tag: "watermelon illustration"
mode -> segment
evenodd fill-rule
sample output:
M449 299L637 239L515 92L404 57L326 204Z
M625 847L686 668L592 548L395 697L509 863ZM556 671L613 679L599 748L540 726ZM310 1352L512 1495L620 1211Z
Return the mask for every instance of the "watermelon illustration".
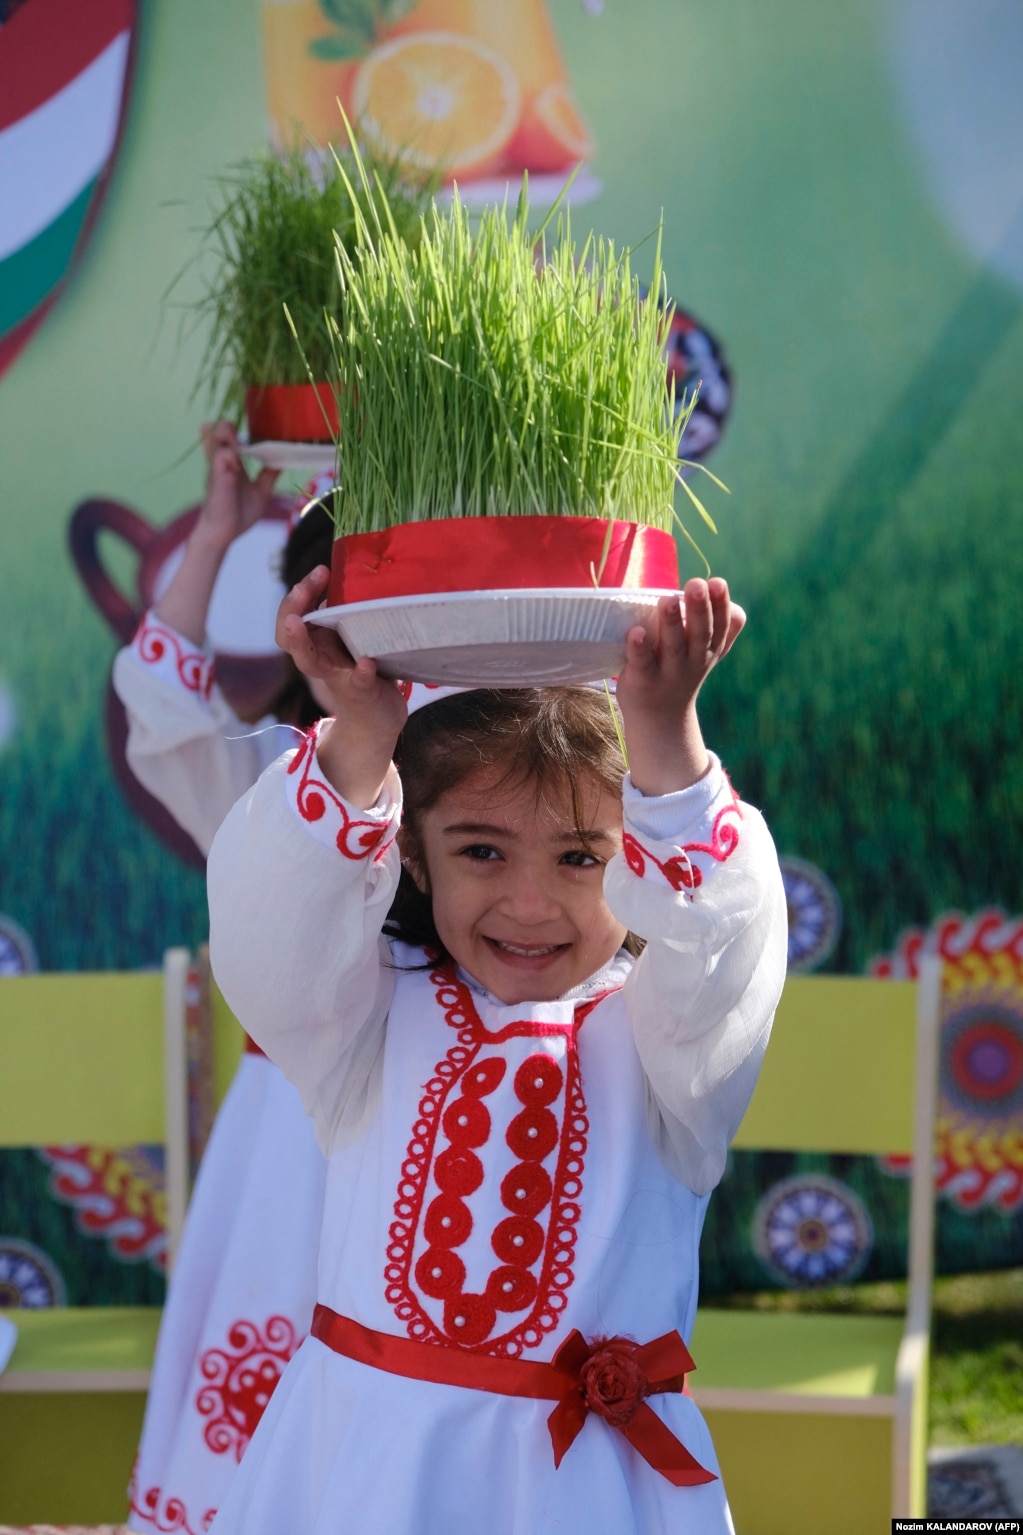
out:
M0 375L10 366L56 299L92 229L117 152L132 71L137 3L127 0L0 0L0 251Z

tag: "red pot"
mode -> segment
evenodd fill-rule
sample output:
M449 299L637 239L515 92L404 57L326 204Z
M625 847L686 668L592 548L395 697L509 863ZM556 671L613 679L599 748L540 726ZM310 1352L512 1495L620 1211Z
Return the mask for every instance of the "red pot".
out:
M315 384L251 386L246 391L245 406L250 441L328 442L333 440L339 425L336 401L332 387L325 382Z
M334 542L328 603L334 605L425 593L548 588L617 588L677 590L679 580L677 550L672 534L646 525L622 521L609 523L603 519L547 515L442 519L402 524L380 532L342 536Z

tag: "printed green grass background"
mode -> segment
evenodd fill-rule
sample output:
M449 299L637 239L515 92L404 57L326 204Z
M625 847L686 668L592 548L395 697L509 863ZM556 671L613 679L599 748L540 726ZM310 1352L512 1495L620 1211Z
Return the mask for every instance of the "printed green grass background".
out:
M589 18L574 0L551 0L575 92L595 131L602 196L575 211L575 224L635 243L664 211L669 289L720 336L736 374L735 412L713 466L733 490L710 498L721 532L704 547L750 611L750 630L706 693L706 728L745 796L764 807L782 851L815 861L839 887L847 918L836 967L857 970L900 931L949 907L1020 906L1018 846L1023 794L1018 683L1023 655L1016 612L1023 565L1023 459L1017 447L1023 404L1021 295L958 244L932 203L916 148L902 118L889 52L894 0L852 0L841 8L794 0L630 0ZM111 494L161 523L196 500L202 479L194 444L204 405L188 399L201 339L178 351L174 314L161 317L161 296L188 254L214 175L261 144L265 134L257 8L246 0L150 2L143 5L138 65L124 149L96 234L67 294L0 385L0 570L4 571L0 681L13 697L20 723L0 752L0 910L29 930L46 969L152 964L167 942L198 942L205 928L202 881L176 864L123 807L106 764L100 713L114 643L80 589L64 550L68 513L86 495Z

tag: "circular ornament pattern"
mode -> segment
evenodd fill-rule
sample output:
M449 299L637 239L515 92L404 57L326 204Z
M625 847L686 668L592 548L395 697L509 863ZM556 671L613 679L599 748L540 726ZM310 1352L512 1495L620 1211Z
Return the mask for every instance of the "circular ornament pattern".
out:
M731 373L719 342L692 314L675 305L665 341L664 353L667 383L674 386L674 416L677 421L682 414L683 404L698 390L696 402L680 440L678 452L683 462L681 473L686 474L685 464L701 463L716 446L721 437L731 408L732 396ZM640 297L645 300L649 290L641 285Z
M816 968L830 956L836 945L841 931L842 917L840 898L827 876L813 864L795 857L781 857L779 861L786 897L788 916L788 969L790 973L805 973Z
M770 1273L788 1288L810 1288L849 1282L861 1272L873 1247L873 1230L867 1209L857 1194L848 1186L826 1175L812 1174L790 1177L775 1184L759 1202L753 1218L753 1242L756 1253Z
M682 415L683 403L698 388L697 401L684 430L679 446L679 458L697 464L708 456L720 440L731 407L732 393L731 374L719 343L692 315L676 307L669 328L665 350L669 381L674 381L675 419Z
M968 1001L967 1005L949 1010L942 1025L941 1095L954 1107L976 1119L1000 1121L1023 1112L1023 1012L1000 1001Z
M35 973L38 969L38 960L34 946L27 933L17 924L5 916L0 915L0 978Z
M983 908L968 916L949 911L934 919L929 929L913 928L901 933L895 951L876 956L869 967L873 975L901 979L917 977L921 956L934 953L942 959L942 1012L938 1110L936 1128L936 1191L964 1213L990 1208L1009 1216L1023 1208L1023 1160L1020 1156L1020 1133L1023 1126L1023 915L1007 915L998 908ZM911 1157L882 1157L881 1168L895 1176L906 1176L911 1169Z
M63 1306L66 1302L66 1290L62 1275L50 1257L35 1245L20 1239L0 1236L0 1308L23 1308L40 1309Z

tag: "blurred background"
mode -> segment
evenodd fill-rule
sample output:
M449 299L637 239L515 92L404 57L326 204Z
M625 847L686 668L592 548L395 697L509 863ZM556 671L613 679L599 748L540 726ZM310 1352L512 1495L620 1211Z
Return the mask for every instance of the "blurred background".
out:
M1011 1271L1023 1263L1023 925L1019 870L1023 799L1019 590L1023 574L1023 13L1014 0L714 0L418 0L92 0L0 0L0 973L155 966L168 943L200 944L207 930L202 872L177 856L125 798L106 692L116 641L110 614L140 612L157 570L179 544L175 522L201 498L204 471L197 434L213 403L194 392L205 337L181 324L202 277L193 261L222 176L263 148L341 133L336 101L373 116L385 141L439 143L469 200L516 193L525 170L540 212L576 166L572 222L636 247L635 269L648 274L660 215L669 294L688 316L670 365L704 395L681 451L708 457L731 495L695 481L720 529L698 541L751 614L748 634L705 692L705 729L744 797L764 809L786 865L791 968L911 976L923 950L940 950L947 962L938 1148L938 1272ZM708 1218L702 1256L704 1294L799 1290L898 1278L907 1204L906 1167L894 1161L737 1152ZM68 1147L0 1153L0 1306L158 1302L163 1286L162 1174L155 1150ZM76 571L67 543L72 510L95 497L136 514L95 523L92 583ZM274 611L273 579L265 562L257 616ZM700 568L682 544L683 574Z

